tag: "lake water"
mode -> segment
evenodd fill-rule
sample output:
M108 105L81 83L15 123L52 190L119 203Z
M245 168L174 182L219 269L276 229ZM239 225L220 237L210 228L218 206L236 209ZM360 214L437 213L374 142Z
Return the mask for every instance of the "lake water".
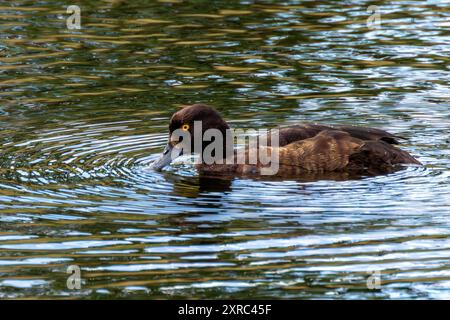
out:
M68 30L66 24L68 1L0 1L0 298L305 298L309 299L450 298L450 67L450 1L379 1L381 29L367 27L368 7L377 1L174 1L75 1L81 8L81 30ZM163 149L167 136L169 116L183 105L199 102L214 105L234 128L262 128L308 122L366 125L386 129L409 139L402 147L424 163L424 168L409 168L392 174L351 180L277 181L233 178L224 180L200 179L190 164L179 163L158 174L148 167ZM68 266L78 266L81 271L81 290L67 288Z

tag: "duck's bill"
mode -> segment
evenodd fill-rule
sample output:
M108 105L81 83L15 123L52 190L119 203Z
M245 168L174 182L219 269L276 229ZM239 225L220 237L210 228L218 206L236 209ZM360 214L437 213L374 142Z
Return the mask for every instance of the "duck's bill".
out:
M168 143L165 148L163 152L160 156L151 166L151 168L157 171L160 171L165 167L170 164L173 160L182 155L182 148L180 148L176 146L175 147Z

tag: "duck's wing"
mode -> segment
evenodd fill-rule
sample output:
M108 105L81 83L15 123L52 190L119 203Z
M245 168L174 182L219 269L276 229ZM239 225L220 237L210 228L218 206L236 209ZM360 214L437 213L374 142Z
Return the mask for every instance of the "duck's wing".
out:
M306 124L302 125L296 125L285 127L279 128L279 147L285 146L293 142L304 140L310 138L312 138L318 134L322 131L327 130L333 130L330 126L315 124Z
M279 134L280 138L279 146L284 146L296 141L298 141L314 137L324 130L336 130L346 132L352 137L367 141L384 141L390 144L399 144L398 139L404 139L404 138L380 129L364 127L352 126L329 125L309 124L302 125L296 125L280 128Z
M384 141L364 141L364 143L358 151L349 156L349 168L368 168L381 169L400 164L411 164L422 165L420 162L407 152L396 147Z
M392 134L386 131L381 129L365 127L353 126L333 126L335 129L347 132L353 137L363 140L368 141L383 141L390 144L399 144L398 139L404 139L406 138L396 135Z
M293 166L301 168L306 171L314 172L337 171L346 168L349 163L350 156L356 153L364 145L364 141L353 137L347 132L335 130L324 130L313 137L291 143L283 147L279 147L279 160L280 166Z
M355 137L346 131L334 130L325 130L313 137L291 143L283 147L279 148L279 161L281 166L292 166L301 167L304 171L320 172L346 170L368 170L373 169L380 170L384 170L398 164L421 164L406 152L382 140L370 140L366 141Z

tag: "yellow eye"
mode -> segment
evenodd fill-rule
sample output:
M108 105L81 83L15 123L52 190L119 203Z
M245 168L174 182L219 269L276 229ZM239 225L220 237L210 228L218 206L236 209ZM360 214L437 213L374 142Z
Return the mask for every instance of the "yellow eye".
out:
M183 132L184 131L188 131L190 127L188 124L184 124L182 127Z

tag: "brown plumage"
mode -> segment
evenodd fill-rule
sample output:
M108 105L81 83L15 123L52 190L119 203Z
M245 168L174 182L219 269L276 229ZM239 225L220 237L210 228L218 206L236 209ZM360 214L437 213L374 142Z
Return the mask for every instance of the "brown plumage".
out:
M296 176L314 173L348 172L373 174L392 171L397 165L406 164L413 164L420 165L420 163L408 153L394 146L402 138L379 129L350 126L341 126L310 124L281 128L279 132L279 146L276 151L271 145L270 139L267 147L262 147L269 156L274 152L279 152L279 168L276 175L287 176ZM182 109L172 116L169 127L170 133L186 124L189 124L189 132L193 137L193 121L202 121L203 132L212 128L217 129L225 134L229 126L213 108L206 105L196 104ZM201 174L211 175L224 174L260 175L262 168L267 167L259 161L255 164L200 164L196 166ZM224 145L224 158L236 158L236 151L227 154ZM160 170L166 163L161 166L162 160L158 160L154 167ZM169 139L168 149L173 148L173 142ZM250 150L246 150L246 160ZM208 142L203 144L203 149L207 146Z

